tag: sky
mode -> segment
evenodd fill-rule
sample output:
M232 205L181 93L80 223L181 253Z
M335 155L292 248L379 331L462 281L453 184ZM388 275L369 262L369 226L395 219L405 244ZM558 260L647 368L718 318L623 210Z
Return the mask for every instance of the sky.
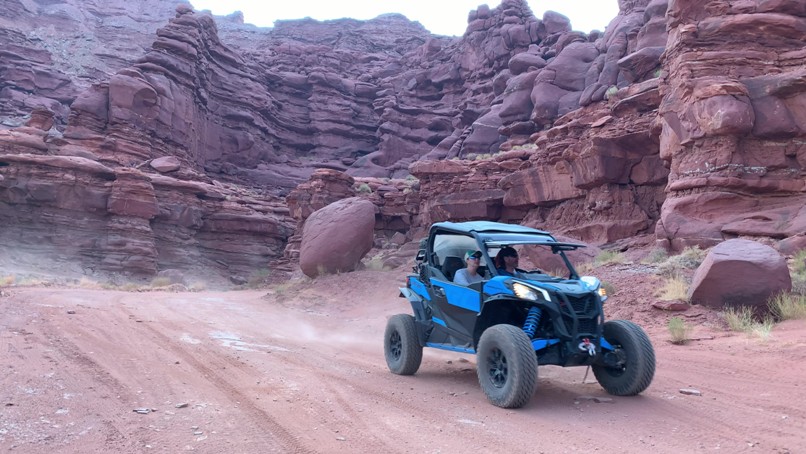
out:
M363 20L371 19L385 13L401 13L411 20L419 22L434 35L462 36L466 29L468 12L485 3L492 9L501 4L500 0L485 1L481 0L276 0L189 0L196 10L209 10L216 15L227 15L238 10L243 13L245 22L264 27L272 27L275 20L298 19L309 17L320 21L347 17ZM536 18L541 18L546 10L556 11L570 18L573 29L586 32L596 29L604 32L605 26L618 14L618 0L527 0Z

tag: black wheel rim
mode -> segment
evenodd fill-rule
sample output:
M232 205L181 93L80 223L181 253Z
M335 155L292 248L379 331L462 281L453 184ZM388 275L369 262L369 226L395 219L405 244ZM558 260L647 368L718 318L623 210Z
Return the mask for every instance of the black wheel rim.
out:
M506 357L500 349L495 348L491 350L487 357L487 368L490 381L497 388L503 388L506 384L508 376L508 366Z
M604 369L608 372L608 374L614 377L618 377L624 374L627 368L626 353L621 345L617 344L612 344L615 350L606 354L611 355L615 357L613 362L621 364L618 366L608 366Z
M400 334L396 331L391 334L390 339L390 351L392 356L394 360L399 360L402 354L402 340Z

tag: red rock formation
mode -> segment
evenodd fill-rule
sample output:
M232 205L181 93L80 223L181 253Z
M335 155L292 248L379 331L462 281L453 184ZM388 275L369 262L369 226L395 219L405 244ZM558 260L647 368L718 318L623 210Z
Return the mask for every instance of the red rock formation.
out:
M375 205L365 199L355 197L340 200L312 213L304 223L300 252L300 268L308 277L316 277L320 275L354 270L364 256L372 248L374 237Z
M434 220L492 219L524 223L599 244L655 232L665 246L677 249L689 244L710 244L736 236L767 236L783 240L780 247L797 248L806 229L803 173L804 159L803 6L799 0L709 1L625 0L605 33L575 33L566 17L552 12L535 19L524 0L505 0L495 9L483 6L469 13L467 33L461 38L438 37L397 14L366 21L286 21L269 30L245 25L239 15L219 19L159 0L121 4L91 0L37 3L9 0L0 13L0 164L0 208L11 224L1 244L23 243L32 249L51 247L64 257L79 253L92 267L143 272L204 262L241 271L271 258L297 258L302 223L315 209L356 194L375 202L378 244L410 238ZM36 236L56 225L75 232L77 243ZM86 218L84 235L61 218L75 208L74 216ZM87 187L58 191L63 172ZM288 218L275 195L285 195L293 218Z
M28 126L0 132L0 165L3 175L0 185L0 213L4 226L0 231L0 244L4 244L2 260L21 252L45 263L80 263L86 272L103 271L149 276L161 269L180 268L199 275L218 269L222 274L247 275L281 254L293 226L284 203L266 194L251 194L243 189L224 186L214 181L202 182L201 175L189 181L187 174L176 174L176 178L125 167L110 167L86 157L46 155L41 149L43 130L37 134Z
M693 276L692 284L688 292L688 298L692 303L699 304L719 310L730 308L738 309L744 307L753 309L759 316L769 312L768 300L778 294L791 291L792 283L786 259L771 247L754 241L739 239L733 239L722 242L711 250Z
M806 10L801 0L786 0L742 2L678 0L670 8L668 18L670 34L664 65L668 73L661 87L664 96L660 112L662 127L660 155L671 167L667 197L657 229L657 237L675 250L693 244L709 246L728 238L739 236L785 238L804 233L806 229L806 186L803 179L806 166L806 147L803 140L806 135L806 71L806 53L803 48L803 38L806 34Z

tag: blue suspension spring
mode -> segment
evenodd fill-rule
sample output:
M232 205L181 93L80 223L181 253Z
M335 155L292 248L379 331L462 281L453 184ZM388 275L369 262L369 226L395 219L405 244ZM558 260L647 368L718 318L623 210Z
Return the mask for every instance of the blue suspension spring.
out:
M541 309L535 306L530 308L523 326L523 331L528 335L530 339L534 337L538 324L539 324L542 313Z

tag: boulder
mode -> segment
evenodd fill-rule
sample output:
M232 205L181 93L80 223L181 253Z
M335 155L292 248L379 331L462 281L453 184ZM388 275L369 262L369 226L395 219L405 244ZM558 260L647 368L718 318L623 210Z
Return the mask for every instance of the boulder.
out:
M181 165L180 160L173 156L165 156L154 159L150 162L150 166L155 170L161 173L166 173L176 171L180 169Z
M353 271L373 245L375 221L375 206L371 201L357 197L352 197L335 202L311 214L304 224L300 249L300 268L308 277L316 277L320 274Z
M721 243L712 249L695 273L688 295L691 302L718 309L744 306L752 308L758 314L766 312L768 299L777 293L791 291L791 279L785 258L772 248L754 241L741 239L733 239Z

